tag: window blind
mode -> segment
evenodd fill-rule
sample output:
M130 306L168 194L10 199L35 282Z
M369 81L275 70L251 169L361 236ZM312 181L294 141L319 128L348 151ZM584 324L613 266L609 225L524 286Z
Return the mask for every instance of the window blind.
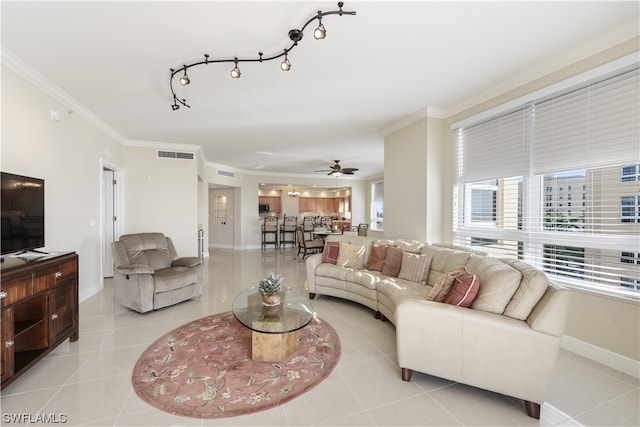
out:
M463 183L495 178L496 171L502 177L516 175L527 169L528 157L527 149L528 143L530 107L525 107L488 121L460 130L458 147L459 173Z
M566 170L614 165L627 161L640 158L640 133L639 126L640 84L639 71L635 69L573 91L533 104L533 155L532 164L534 173L546 173Z

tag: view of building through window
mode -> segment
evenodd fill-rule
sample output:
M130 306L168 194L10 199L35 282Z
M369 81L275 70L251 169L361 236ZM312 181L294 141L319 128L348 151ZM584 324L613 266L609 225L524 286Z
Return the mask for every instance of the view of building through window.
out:
M461 219L463 241L458 242L498 256L534 260L548 273L563 278L618 286L640 291L640 246L638 252L617 250L616 246L620 239L640 239L640 180L637 175L640 165L621 165L613 167L569 171L526 178L512 177L464 184Z

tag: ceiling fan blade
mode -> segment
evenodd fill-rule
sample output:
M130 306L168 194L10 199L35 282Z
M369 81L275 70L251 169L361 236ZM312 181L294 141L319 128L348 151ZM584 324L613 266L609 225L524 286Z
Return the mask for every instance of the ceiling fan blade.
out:
M344 173L352 173L359 170L358 168L343 168L342 171Z

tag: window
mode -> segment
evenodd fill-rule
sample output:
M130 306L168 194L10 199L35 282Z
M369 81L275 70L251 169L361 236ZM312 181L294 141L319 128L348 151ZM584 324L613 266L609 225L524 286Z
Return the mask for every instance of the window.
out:
M640 196L622 196L621 199L621 222L640 222Z
M372 184L371 189L372 194L371 197L371 216L370 223L372 229L383 231L384 203L384 181L380 181Z
M636 165L628 165L622 166L621 181L624 182L640 181L640 164Z
M454 239L456 244L475 247L492 255L521 259L545 271L554 280L567 285L640 300L640 152L639 139L640 72L637 65L633 68L516 108L498 117L457 129L458 168L457 191L458 208L454 215ZM581 189L581 203L573 204L572 189Z

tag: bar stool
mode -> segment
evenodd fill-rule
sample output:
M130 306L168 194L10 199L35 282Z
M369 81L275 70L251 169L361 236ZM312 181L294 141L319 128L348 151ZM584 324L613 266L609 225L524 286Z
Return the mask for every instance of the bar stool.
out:
M262 226L262 249L268 244L273 244L276 248L278 244L278 220L277 216L264 216L264 222ZM273 235L273 239L271 241L268 237L269 235Z
M285 216L282 226L280 230L280 246L290 243L295 247L296 239L297 217L293 216Z

